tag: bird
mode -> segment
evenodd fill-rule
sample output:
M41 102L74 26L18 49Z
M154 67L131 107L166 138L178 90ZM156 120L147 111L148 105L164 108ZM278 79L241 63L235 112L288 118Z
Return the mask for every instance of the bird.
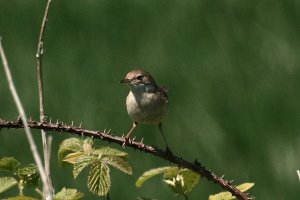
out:
M130 90L128 95L126 99L126 106L129 117L132 119L133 123L132 127L126 135L125 137L125 141L129 141L131 134L136 127L140 124L157 124L166 146L166 150L170 151L169 147L166 140L162 127L162 122L167 112L168 100L167 88L158 86L150 73L144 70L140 69L135 69L127 73L126 77L119 82L128 85Z

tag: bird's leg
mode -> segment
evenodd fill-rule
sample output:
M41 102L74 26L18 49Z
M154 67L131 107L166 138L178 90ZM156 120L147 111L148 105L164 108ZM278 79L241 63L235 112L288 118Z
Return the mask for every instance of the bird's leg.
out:
M130 130L125 137L126 140L129 140L130 135L135 128L137 127L138 123L137 122L133 122L132 128Z
M166 140L165 136L164 135L162 127L162 123L160 122L158 125L160 132L163 138L166 145L166 152L172 154L172 152L171 152Z
M124 138L125 140L123 144L122 145L123 148L125 148L127 142L128 143L130 141L129 138L132 131L136 128L138 123L137 122L133 122L133 126L132 127L125 137Z

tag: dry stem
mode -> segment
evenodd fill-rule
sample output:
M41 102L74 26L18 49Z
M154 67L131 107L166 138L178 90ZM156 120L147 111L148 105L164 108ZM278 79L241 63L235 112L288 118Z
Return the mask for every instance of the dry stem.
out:
M5 54L4 50L2 46L1 37L0 40L0 52L3 65L11 93L16 104L16 106L22 120L26 135L29 142L30 146L35 162L37 165L42 181L44 185L48 185L47 182L46 174L39 154L38 153L36 145L31 133L30 129L27 123L27 119L26 114L23 107L15 87L10 70Z

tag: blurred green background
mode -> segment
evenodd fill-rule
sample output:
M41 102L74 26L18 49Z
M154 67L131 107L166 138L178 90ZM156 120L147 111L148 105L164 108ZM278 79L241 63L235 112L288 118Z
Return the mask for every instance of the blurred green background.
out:
M144 0L84 0L53 0L45 39L44 74L46 116L68 122L82 123L85 128L97 130L110 129L116 134L127 133L132 123L126 112L125 103L128 88L118 83L132 68L142 68L152 73L158 84L169 86L169 112L164 124L167 139L174 153L191 161L196 158L219 175L225 174L225 178L234 179L236 184L247 182L255 182L255 187L249 192L259 199L298 199L300 195L300 185L295 171L300 168L300 55L300 0L257 0L249 1L227 0L216 1L206 0L172 1ZM38 120L38 100L35 56L39 31L46 1L28 0L0 0L0 34L18 91L28 115ZM157 178L148 182L140 189L135 188L134 183L137 178L145 170L170 164L161 159L126 148L129 153L134 172L134 176L128 176L112 168L112 183L111 198L132 200L139 196L153 197L160 200L175 199L173 193ZM75 182L72 177L71 168L59 168L57 162L57 152L60 141L73 135L50 133L54 139L52 151L52 177L57 192L64 186L76 188L86 194L84 199L96 199L97 197L87 192L85 175L80 175ZM0 156L14 156L25 164L33 161L23 130L0 130ZM15 119L18 115L9 90L2 68L0 74L0 118ZM156 126L139 126L135 133L139 139L143 137L145 142L163 148L164 143ZM190 199L207 199L209 195L223 190L204 178L190 195ZM34 131L37 144L41 147L40 131ZM116 145L100 141L97 145L108 145L121 149Z

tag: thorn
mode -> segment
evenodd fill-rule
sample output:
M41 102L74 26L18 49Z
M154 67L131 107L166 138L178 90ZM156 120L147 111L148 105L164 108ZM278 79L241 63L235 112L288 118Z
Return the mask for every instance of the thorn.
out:
M135 141L136 137L135 135L132 140L133 141Z
M58 126L59 122L58 119L57 119L56 123Z
M124 136L124 132L121 137L122 138L124 138L125 134Z
M194 162L195 164L200 166L201 164L196 158Z
M127 141L128 142L125 138L124 141L122 145L122 148L125 149L126 145Z
M144 138L142 138L140 142L142 145L143 143Z
M111 130L110 128L107 133L108 134L110 134Z
M79 128L82 128L82 122L80 122Z
M74 124L73 120L71 123L71 126L75 125Z
M50 117L50 122L48 123L52 123L52 119Z
M105 128L103 132L106 133L106 129Z
M21 115L19 115L17 119L17 122L20 124L22 121Z

